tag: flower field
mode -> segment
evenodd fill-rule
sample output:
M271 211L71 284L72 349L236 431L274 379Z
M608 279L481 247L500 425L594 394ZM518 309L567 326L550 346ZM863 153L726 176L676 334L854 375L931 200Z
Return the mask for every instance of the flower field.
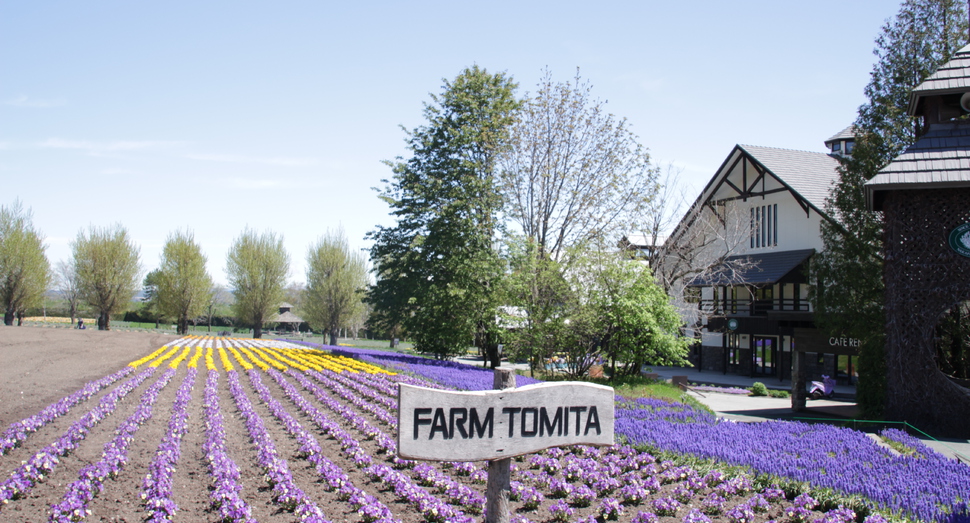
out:
M484 520L485 463L404 461L395 457L397 382L448 388L490 388L492 372L415 360L380 361L380 355L321 350L278 341L188 337L173 341L104 377L93 380L23 420L4 420L0 434L0 521L140 521L467 522ZM593 521L714 523L883 521L861 504L839 507L840 498L799 491L758 478L662 460L626 445L607 448L578 447L550 450L513 460L512 497L513 521L554 522ZM902 434L889 435L919 450L916 457L868 454L855 465L863 471L852 476L847 457L861 452L862 440L773 428L770 432L730 433L728 425L691 409L618 398L616 433L657 448L701 455L719 448L732 456L716 458L762 470L762 453L777 453L784 468L764 471L863 496L884 507L923 520L958 519L948 514L963 498L953 497L961 472ZM825 484L825 476L845 476L847 482L878 482L872 491L856 492L844 484ZM909 504L907 489L930 501L931 508ZM727 441L740 435L747 453ZM936 471L934 478L915 475L929 467ZM896 500L878 497L896 489ZM934 488L920 488L916 478ZM799 470L816 476L797 477Z

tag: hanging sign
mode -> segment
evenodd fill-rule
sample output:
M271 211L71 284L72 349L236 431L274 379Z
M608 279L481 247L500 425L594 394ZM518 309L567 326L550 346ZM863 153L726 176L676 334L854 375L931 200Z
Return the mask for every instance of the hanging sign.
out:
M614 393L611 387L581 382L561 382L536 384L514 389L462 392L445 391L403 384L399 384L398 441L398 455L403 459L450 461L474 461L500 459L535 452L550 447L583 444L606 446L614 444Z
M970 223L966 223L955 228L950 234L948 240L950 248L959 254L965 257L970 257Z

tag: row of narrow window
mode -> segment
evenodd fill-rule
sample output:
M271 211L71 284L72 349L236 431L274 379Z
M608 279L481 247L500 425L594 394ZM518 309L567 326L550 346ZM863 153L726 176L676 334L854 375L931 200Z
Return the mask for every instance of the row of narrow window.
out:
M751 217L751 228L750 247L755 248L777 246L778 227L777 216L777 204L769 205L755 206L750 209Z

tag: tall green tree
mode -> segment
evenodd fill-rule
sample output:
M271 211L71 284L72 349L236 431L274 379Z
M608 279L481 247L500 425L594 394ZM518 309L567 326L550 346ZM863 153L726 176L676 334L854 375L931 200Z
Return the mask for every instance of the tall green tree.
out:
M12 325L15 317L22 316L26 309L39 304L48 288L53 276L49 262L46 256L43 235L32 225L32 215L29 209L25 211L19 201L15 201L13 205L0 207L0 304L4 308L4 325Z
M378 278L367 296L381 325L388 329L400 324L410 333L419 349L442 357L463 352L474 343L484 350L493 366L499 365L496 314L504 265L495 246L501 200L496 185L497 158L508 146L508 131L519 103L513 95L517 85L504 73L493 74L475 65L462 71L453 81L445 81L441 95L433 95L423 109L427 123L408 134L411 158L390 163L395 177L383 190L380 197L390 205L398 223L390 227L380 226L368 235L375 242L370 255Z
M213 282L206 269L207 259L190 231L177 231L170 234L163 249L159 270L158 289L159 307L163 314L176 318L178 334L187 334L189 319L201 316L211 301L213 290Z
M290 258L283 244L283 237L268 231L259 235L247 228L233 243L227 256L227 278L235 298L233 309L235 316L240 320L253 326L255 338L261 338L263 324L278 308L284 297L284 289L290 265Z
M364 307L362 299L367 286L367 272L366 259L362 252L352 250L342 228L335 231L329 231L310 247L307 254L307 282L303 310L304 317L312 326L321 328L330 335L330 345L336 345L339 329L351 327L353 320L360 315Z
M98 330L110 330L110 316L127 309L138 288L140 268L139 259L139 249L130 237L127 230L119 224L109 227L91 227L87 234L82 229L72 244L74 269L81 284L81 295L83 300L98 311Z
M908 116L910 92L945 62L967 41L968 21L964 3L953 0L905 0L893 21L887 21L876 41L874 54L878 57L865 92L868 101L861 107L855 124L856 140L851 156L842 160L839 170L839 179L826 202L825 209L832 221L822 223L823 252L813 260L812 272L818 284L813 298L818 326L826 331L842 333L860 340L859 350L857 399L863 416L881 418L885 402L885 321L882 273L882 214L866 210L864 184L915 140L923 129L922 120Z

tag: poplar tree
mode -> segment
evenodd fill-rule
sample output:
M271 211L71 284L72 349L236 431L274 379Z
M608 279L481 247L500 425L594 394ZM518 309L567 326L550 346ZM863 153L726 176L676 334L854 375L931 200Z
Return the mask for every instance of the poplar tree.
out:
M235 299L232 307L236 318L253 326L255 339L262 337L262 325L278 308L284 297L284 289L290 265L290 258L284 247L282 237L268 231L259 235L247 228L233 243L227 256L226 275Z
M968 22L964 4L955 0L905 0L893 21L887 21L876 41L874 53L878 57L865 92L868 101L860 107L855 124L855 145L850 157L841 159L839 178L826 202L825 209L832 222L823 221L821 228L824 250L813 260L812 271L818 285L814 295L815 321L821 329L859 339L857 400L862 414L870 418L881 418L885 401L885 326L881 213L867 211L864 184L917 139L922 129L922 120L908 115L910 92L951 57L967 40Z
M110 330L110 315L125 311L138 289L140 268L139 259L139 249L130 237L127 230L119 224L102 228L92 226L87 234L82 230L72 244L74 270L81 284L81 298L98 311L98 330Z
M485 351L493 367L498 365L496 314L503 264L495 245L501 201L495 181L497 156L507 148L508 134L518 102L513 95L517 85L504 73L493 74L475 65L462 71L453 81L445 80L442 95L433 95L423 109L427 123L408 134L409 159L390 162L394 175L379 196L390 205L398 223L389 227L379 226L367 236L375 241L370 254L378 279L367 295L377 323L388 329L400 324L411 335L418 349L441 357L462 353L473 343Z
M170 234L163 249L157 284L157 294L159 309L163 314L176 318L178 334L188 334L188 320L202 315L212 297L213 282L206 270L207 259L202 253L201 248L194 240L194 235L188 231L177 231Z
M3 308L4 325L12 325L15 317L22 317L27 308L37 306L47 290L52 278L51 267L45 253L46 248L43 244L43 235L33 227L31 211L24 211L21 202L16 201L12 206L0 206L0 304Z
M314 327L321 327L330 337L330 345L336 345L339 328L349 327L354 319L361 314L364 307L362 299L367 286L367 270L365 256L359 252L352 251L342 229L332 232L328 232L309 248L307 256L307 288L305 292L303 313L306 320Z

